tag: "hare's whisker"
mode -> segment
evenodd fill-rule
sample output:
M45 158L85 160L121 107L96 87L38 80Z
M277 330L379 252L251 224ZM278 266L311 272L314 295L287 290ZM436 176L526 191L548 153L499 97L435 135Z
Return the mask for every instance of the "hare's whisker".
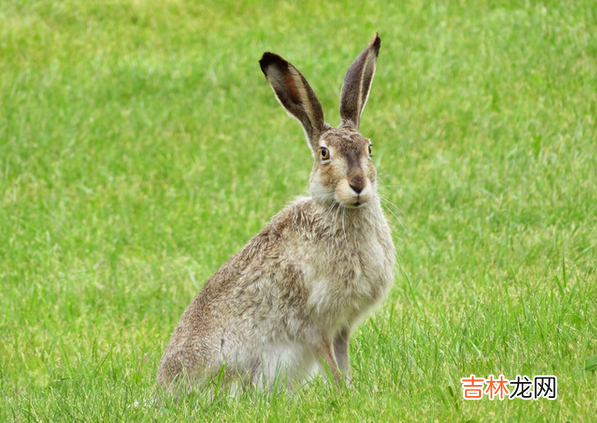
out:
M342 219L342 226L344 234L344 236L346 244L348 244L348 242L345 227L345 207L343 207L342 210L343 210Z
M386 197L380 194L378 194L380 198L390 204L395 207L396 211L398 211L401 215L405 216L404 212L395 204L392 202Z
M398 222L402 227L407 235L410 237L411 235L401 220L387 205L382 203L382 207L383 206L395 217Z
M339 203L334 203L336 202L332 203L330 207L329 207L327 212L324 218L324 221L327 220L327 219L331 212L333 208L337 205L339 205Z

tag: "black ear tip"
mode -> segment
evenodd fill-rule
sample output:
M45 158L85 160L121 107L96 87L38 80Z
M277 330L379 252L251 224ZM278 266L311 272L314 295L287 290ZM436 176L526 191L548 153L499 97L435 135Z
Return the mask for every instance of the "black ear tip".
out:
M370 44L372 48L376 51L379 51L381 42L381 39L378 32L376 32Z
M266 73L266 71L271 65L276 64L286 64L287 66L287 61L285 60L280 56L274 53L268 52L264 52L261 59L259 60L260 66L263 72Z

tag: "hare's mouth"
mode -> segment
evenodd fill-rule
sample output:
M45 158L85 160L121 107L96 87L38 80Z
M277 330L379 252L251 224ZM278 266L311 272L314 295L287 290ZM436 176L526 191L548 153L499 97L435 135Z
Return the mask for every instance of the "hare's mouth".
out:
M357 209L362 207L368 203L371 198L371 196L367 194L363 195L357 195L350 195L346 196L338 195L336 197L336 201L344 207L350 209Z
M357 199L355 202L349 203L341 203L343 206L349 209L356 209L360 208L366 204L368 202L361 199Z

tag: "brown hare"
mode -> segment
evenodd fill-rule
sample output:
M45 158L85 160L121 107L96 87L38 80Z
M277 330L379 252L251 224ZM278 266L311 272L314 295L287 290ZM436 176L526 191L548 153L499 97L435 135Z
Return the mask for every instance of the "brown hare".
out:
M277 54L266 52L260 60L260 66L280 103L290 116L301 122L314 159L309 181L310 197L298 198L287 206L211 277L184 312L159 365L157 379L162 388L168 392L198 388L216 380L233 390L255 386L271 391L276 380L283 376L286 384L300 382L320 370L341 385L350 379L348 346L350 334L361 319L385 297L394 279L395 251L388 224L384 216L377 192L376 171L371 160L372 142L359 133L360 118L368 97L375 71L381 41L377 33L348 69L342 86L340 102L341 125L335 129L325 122L320 102L302 74L290 63Z

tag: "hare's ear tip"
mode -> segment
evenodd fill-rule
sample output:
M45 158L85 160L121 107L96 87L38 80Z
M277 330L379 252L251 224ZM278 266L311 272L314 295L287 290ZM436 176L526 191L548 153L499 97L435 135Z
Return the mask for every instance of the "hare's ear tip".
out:
M263 72L266 73L266 71L272 64L279 63L286 63L286 61L280 56L274 53L268 52L264 52L261 59L259 61L260 66Z
M381 39L378 32L376 32L370 43L370 48L371 46L374 50L379 51L380 46L381 42Z

